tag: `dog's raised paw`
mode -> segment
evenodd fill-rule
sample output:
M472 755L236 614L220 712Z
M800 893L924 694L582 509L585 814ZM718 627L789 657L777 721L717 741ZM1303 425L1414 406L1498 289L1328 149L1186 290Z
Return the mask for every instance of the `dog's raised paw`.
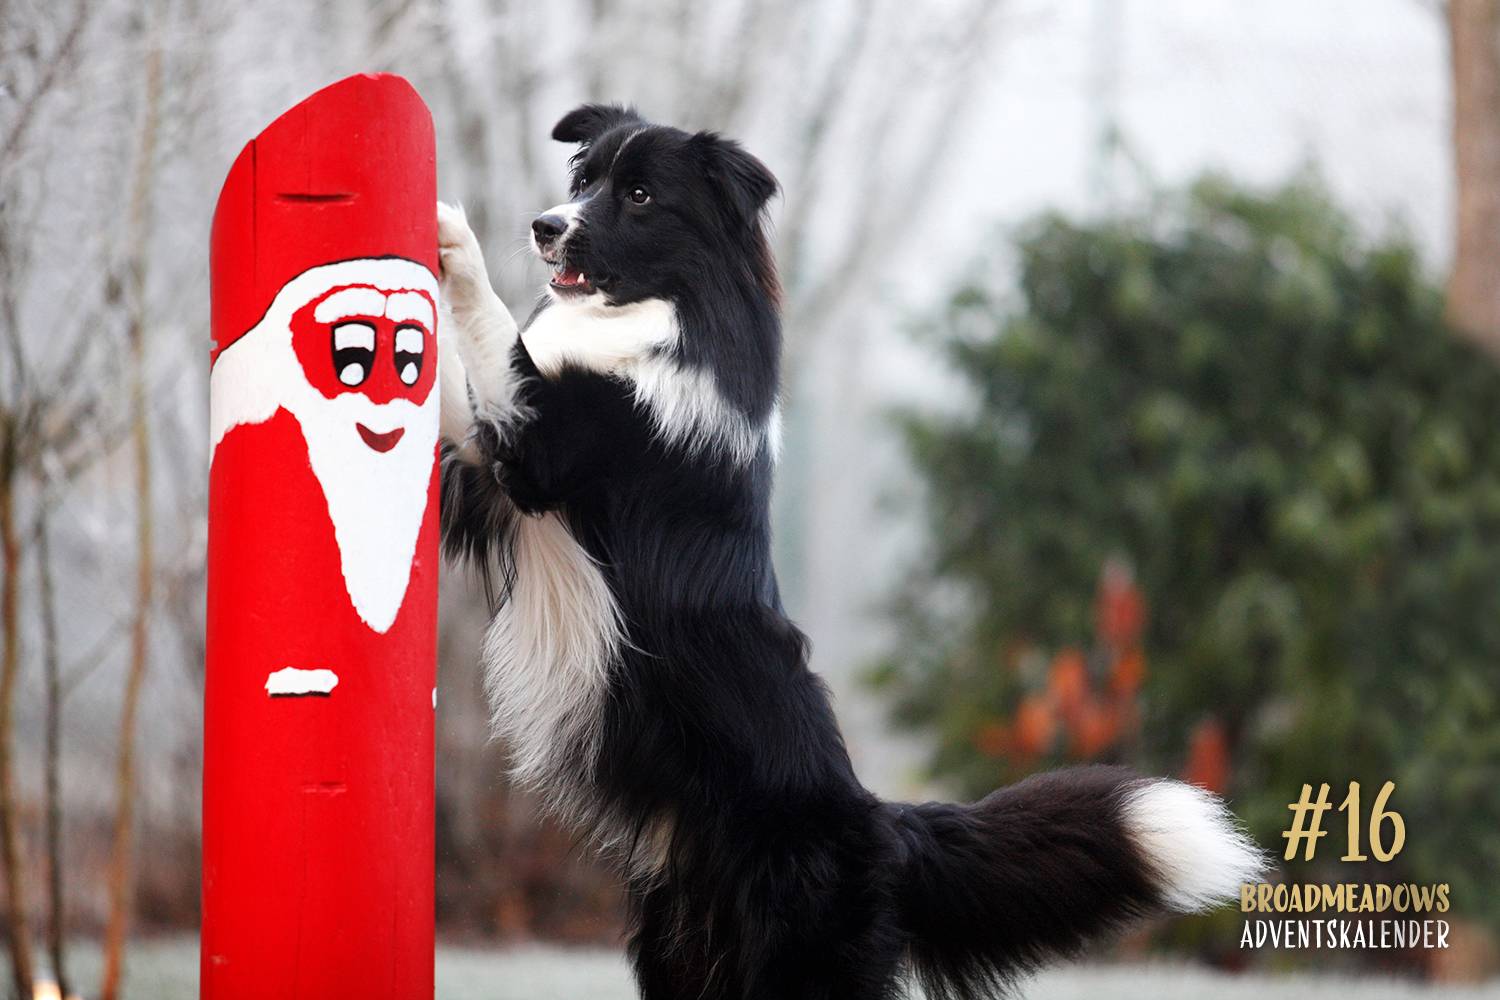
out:
M440 269L440 287L442 296L450 307L460 309L474 308L481 304L489 287L482 251L461 207L438 202L437 211Z

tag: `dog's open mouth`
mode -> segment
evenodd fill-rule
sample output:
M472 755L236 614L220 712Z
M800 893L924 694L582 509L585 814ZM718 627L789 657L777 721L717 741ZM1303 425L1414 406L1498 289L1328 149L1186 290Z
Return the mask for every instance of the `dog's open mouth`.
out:
M586 277L580 270L570 267L562 267L555 270L550 284L559 291L570 292L587 293L593 291L593 287Z

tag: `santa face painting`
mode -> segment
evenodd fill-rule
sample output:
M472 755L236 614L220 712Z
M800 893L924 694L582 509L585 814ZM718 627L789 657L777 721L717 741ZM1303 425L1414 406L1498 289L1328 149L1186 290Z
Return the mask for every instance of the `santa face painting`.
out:
M310 383L329 400L346 393L362 394L379 406L399 397L420 405L434 382L434 368L427 364L436 320L434 303L428 291L402 288L385 288L363 283L336 286L299 308L292 316L293 348ZM387 452L397 439L385 444L370 444L375 451Z
M392 625L404 601L417 539L428 501L438 432L436 316L437 287L433 275L422 265L396 257L343 261L311 268L286 283L258 324L221 351L211 374L211 438L214 449L233 426L266 422L281 408L297 419L335 531L344 582L355 612L374 632L385 633Z

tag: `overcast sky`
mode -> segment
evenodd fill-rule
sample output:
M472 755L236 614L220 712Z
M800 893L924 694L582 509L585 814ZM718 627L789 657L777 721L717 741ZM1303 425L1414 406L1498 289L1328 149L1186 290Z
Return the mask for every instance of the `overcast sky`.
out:
M1319 165L1341 205L1355 213L1365 230L1377 233L1398 216L1418 238L1429 270L1437 274L1447 265L1451 220L1447 42L1440 6L1423 0L1012 0L1003 39L991 58L987 86L973 96L981 123L949 181L953 211L1003 223L1016 223L1048 207L1083 213L1095 204L1096 151L1101 118L1113 108L1126 142L1157 184L1179 186L1212 167L1254 184L1276 184L1311 159ZM929 272L910 290L919 297L933 293Z

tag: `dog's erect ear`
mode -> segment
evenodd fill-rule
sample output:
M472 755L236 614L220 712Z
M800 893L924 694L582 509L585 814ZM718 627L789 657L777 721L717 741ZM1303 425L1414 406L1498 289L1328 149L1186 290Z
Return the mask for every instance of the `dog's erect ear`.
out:
M634 108L627 109L617 105L585 104L566 114L556 125L551 133L553 140L590 145L601 135L612 128L623 123L642 120Z
M729 204L733 205L744 222L752 223L769 200L778 191L778 183L768 168L758 159L747 152L735 142L712 133L702 132L692 138L699 145L706 159L709 175L721 188Z

